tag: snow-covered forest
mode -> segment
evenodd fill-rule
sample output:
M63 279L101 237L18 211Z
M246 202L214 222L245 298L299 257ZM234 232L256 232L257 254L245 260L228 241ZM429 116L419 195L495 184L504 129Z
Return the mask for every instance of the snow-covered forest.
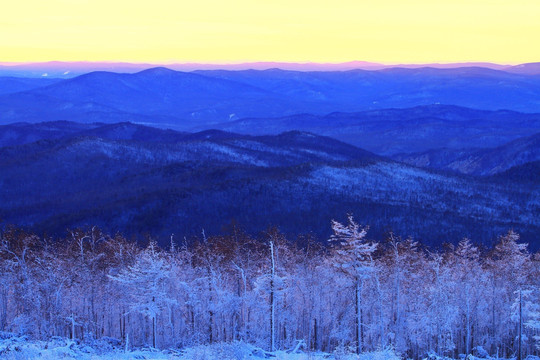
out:
M118 235L110 236L95 228L89 231L74 231L65 239L54 241L11 228L1 234L0 257L0 331L26 336L37 341L60 337L87 341L105 339L124 348L151 347L160 349L194 347L202 344L244 342L269 351L291 349L301 343L309 350L329 352L344 348L353 353L392 348L404 357L421 358L430 353L455 358L482 348L493 356L523 358L540 350L540 255L530 253L514 231L503 234L494 248L479 248L468 238L440 250L428 249L413 240L392 235L380 242L371 241L368 230L349 218L347 223L332 222L333 235L327 245L305 238L291 242L276 230L270 230L259 238L253 238L234 226L227 236L206 237L203 232L195 242L171 235L169 248L163 250L152 239L143 247Z

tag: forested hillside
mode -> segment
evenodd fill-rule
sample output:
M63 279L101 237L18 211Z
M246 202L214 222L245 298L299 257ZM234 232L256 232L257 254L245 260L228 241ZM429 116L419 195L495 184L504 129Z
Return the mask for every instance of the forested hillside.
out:
M404 154L395 156L393 158L412 165L440 169L444 169L468 174L481 175L492 175L503 172L512 168L540 160L540 132L531 136L523 137L498 147L493 148L475 149L440 149L428 151L420 153Z
M371 225L371 234L380 240L390 231L433 245L456 241L466 236L489 246L499 234L514 228L535 250L540 246L537 240L540 203L539 190L534 182L517 182L509 178L485 179L425 170L396 162L331 138L295 131L269 136L251 136L212 130L195 133L183 133L127 123L82 125L76 123L56 122L36 125L21 124L0 127L0 144L12 144L0 148L0 219L3 223L24 226L41 234L64 236L68 228L97 225L112 233L119 231L130 237L151 233L163 244L171 233L194 235L204 229L208 234L217 235L232 222L240 223L252 235L276 225L287 235L310 234L322 241L330 235L329 222L333 217L353 213L362 223Z

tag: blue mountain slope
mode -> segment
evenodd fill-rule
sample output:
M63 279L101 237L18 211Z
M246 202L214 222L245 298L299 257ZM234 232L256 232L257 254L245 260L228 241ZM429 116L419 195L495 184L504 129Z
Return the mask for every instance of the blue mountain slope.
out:
M60 81L60 79L46 78L30 78L8 77L0 77L0 95L18 92L25 91L42 87L56 83Z
M41 140L47 140L66 139L80 137L85 137L100 138L110 140L132 140L146 142L153 142L157 143L162 142L169 143L184 140L191 134L165 129L161 129L127 122L110 124L94 123L89 124L66 121L56 121L54 122L46 122L33 124L29 123L18 123L7 125L0 125L0 147L23 145Z
M65 121L56 121L54 122L47 122L34 124L26 123L16 123L8 125L0 125L0 148L4 147L21 145L47 139L58 139L74 135L83 131L104 125L102 124L84 124Z
M199 74L243 82L273 91L280 91L289 96L307 101L317 101L335 104L333 111L355 111L373 108L407 107L437 103L492 110L507 109L528 112L540 111L540 101L537 96L540 90L540 77L517 74L483 68L471 68L447 69L423 68L412 69L394 68L375 71L355 70L340 72L298 72L275 69L264 71L198 71Z
M515 166L501 173L493 175L490 179L496 181L507 183L511 182L520 183L525 183L537 188L540 177L540 160L530 162L520 165Z
M95 72L87 74L36 90L0 98L0 113L6 114L4 118L11 121L44 121L61 119L83 121L87 114L100 113L105 118L100 120L99 116L90 116L91 121L116 122L122 118L126 121L142 121L165 124L172 123L178 127L194 125L200 120L209 121L228 120L237 116L248 116L269 114L282 114L290 106L289 101L276 94L237 82L211 78L196 74L173 71L165 68L155 68L132 74L121 74L106 72ZM111 119L109 114L118 114L117 119Z
M470 147L488 148L501 145L509 141L540 131L540 114L527 114L510 111L493 111L479 110L447 105L430 105L401 109L383 109L352 113L337 112L326 115L301 114L277 118L256 118L242 119L212 126L227 131L256 134L274 134L294 129L330 136L379 154L388 155L400 153L414 153L436 148L458 149Z
M128 234L152 233L166 237L171 233L196 234L203 228L209 233L217 233L234 218L251 232L257 232L277 223L285 233L313 232L322 239L327 239L330 219L352 212L362 223L371 225L371 236L379 236L391 229L404 236L411 235L430 244L459 240L465 235L479 241L487 241L512 227L527 241L533 241L539 228L536 214L540 205L538 190L533 184L489 183L470 177L444 174L400 164L330 138L294 131L272 136L250 136L212 130L194 134L183 134L157 129L153 132L139 125L115 124L79 129L61 138L44 139L23 145L0 148L0 217L5 222L27 225L50 234L63 233L66 228L96 224L109 231L122 231Z
M216 128L226 132L230 132L256 135L275 134L293 130L299 130L329 136L382 155L396 156L400 159L405 159L407 153L424 156L423 152L441 151L442 161L457 159L457 154L468 148L491 148L503 145L508 142L540 131L540 114L527 114L509 111L485 111L445 105L431 105L404 109L384 109L353 113L333 113L321 116L309 114L300 114L278 118L249 118L221 124L198 126L195 131ZM38 135L31 133L48 125L42 124L34 126L19 124L15 125L0 126L0 146L9 144L2 139L12 138L11 144L20 144L26 142L17 140L17 136L24 138L26 130L30 140ZM107 131L105 127L96 131L118 132L117 136L129 136L129 130L139 134L137 139L142 139L147 131L153 136L157 129L140 125L114 123ZM132 115L124 113L109 112L106 119L115 120L115 116L142 123L150 123L158 117ZM88 113L88 120L98 120L103 112ZM177 133L163 134L163 141L177 138ZM113 139L103 133L95 135ZM118 130L122 126L126 126L127 130ZM432 157L434 163L439 161ZM169 126L161 125L164 129Z
M503 172L511 168L536 161L540 161L540 133L531 136L520 138L500 146L494 148L480 149L468 149L456 150L446 149L432 150L419 153L394 156L394 159L399 160L412 165L440 169L444 169L458 172L466 174L481 175L491 175Z
M303 72L278 70L254 71L201 71L189 73L160 68L155 68L132 74L123 74L107 72L94 72L37 89L0 96L0 123L25 121L32 122L60 120L72 120L88 122L104 122L135 121L174 125L180 130L200 125L216 124L245 117L278 117L300 113L325 114L332 112L351 112L387 108L403 108L440 103L492 110L503 109L528 112L540 111L540 77L479 68L437 69L430 68L410 69L389 69L377 71L358 70L339 72Z

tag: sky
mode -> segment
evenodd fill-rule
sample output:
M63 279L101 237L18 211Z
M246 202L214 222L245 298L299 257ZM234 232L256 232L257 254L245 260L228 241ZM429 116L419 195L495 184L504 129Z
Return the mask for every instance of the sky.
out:
M540 61L540 0L534 0L262 0L41 0L0 0L0 62L83 61L121 61L147 63L236 63L261 61L338 63L359 60L389 64L480 61L513 64Z

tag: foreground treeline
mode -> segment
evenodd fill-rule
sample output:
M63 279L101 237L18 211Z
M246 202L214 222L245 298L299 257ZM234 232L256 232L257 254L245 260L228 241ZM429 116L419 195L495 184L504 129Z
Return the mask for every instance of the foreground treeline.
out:
M518 235L512 232L500 237L498 244L491 249L480 250L467 238L438 252L428 251L414 241L393 236L380 243L369 241L365 230L350 217L347 224L333 222L334 235L326 246L310 240L290 242L275 230L268 231L262 238L254 239L235 228L226 236L202 238L188 244L171 239L170 247L164 250L151 241L144 248L118 235L111 237L95 229L88 231L74 231L65 239L53 242L16 229L5 229L1 235L0 258L0 331L26 334L39 340L59 336L84 339L109 337L118 339L125 346L181 347L199 344L240 340L271 350L292 348L302 339L310 349L333 351L337 346L360 352L391 346L405 356L417 358L429 352L455 357L481 346L494 355L505 357L538 353L540 322L540 255L528 253L525 243L520 245Z

